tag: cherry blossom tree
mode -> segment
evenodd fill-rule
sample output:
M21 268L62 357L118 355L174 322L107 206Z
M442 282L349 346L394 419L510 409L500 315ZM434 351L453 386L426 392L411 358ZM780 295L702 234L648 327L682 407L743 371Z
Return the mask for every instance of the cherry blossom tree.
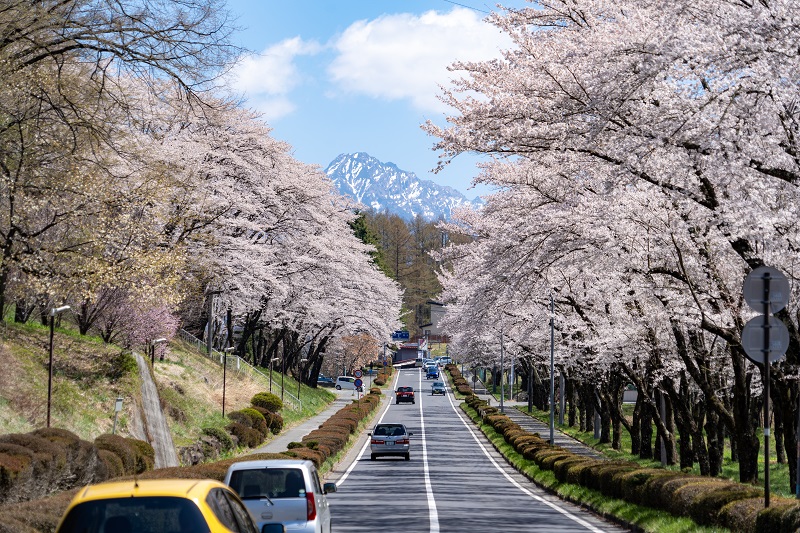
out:
M547 1L530 8L492 16L492 21L516 41L500 61L454 64L464 76L442 95L457 112L446 128L429 123L425 129L436 137L445 162L463 152L480 152L511 160L488 165L479 180L507 189L498 200L507 202L504 221L488 210L473 233L497 244L488 255L522 299L532 295L537 283L558 291L559 310L585 324L580 330L564 330L585 344L594 365L616 361L633 378L631 353L647 356L636 365L669 398L701 391L707 406L734 435L742 482L756 479L758 443L751 404L760 392L739 342L740 331L750 312L742 307L741 284L747 271L764 263L777 266L792 276L797 196L796 106L797 52L788 45L797 29L789 22L795 9L793 3L663 2ZM783 416L794 417L798 386L788 379L797 375L796 294L793 306L782 315L794 336L786 362L776 365L773 400ZM730 374L723 386L706 369L723 352ZM795 437L784 427L785 441L793 447ZM503 253L520 259L503 261ZM666 437L672 430L658 426Z

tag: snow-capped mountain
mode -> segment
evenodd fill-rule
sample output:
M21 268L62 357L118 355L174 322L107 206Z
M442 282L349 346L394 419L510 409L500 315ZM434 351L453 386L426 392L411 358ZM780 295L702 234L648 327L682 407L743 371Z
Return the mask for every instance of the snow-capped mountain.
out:
M457 190L447 186L440 185L428 180L421 180L413 173L402 170L392 163L384 163L364 152L358 152L350 154L341 154L329 164L325 171L327 175L337 187L340 193L380 212L386 210L408 220L420 214L425 220L449 219L452 211L457 207L468 206L476 208L482 204L480 198L469 200Z

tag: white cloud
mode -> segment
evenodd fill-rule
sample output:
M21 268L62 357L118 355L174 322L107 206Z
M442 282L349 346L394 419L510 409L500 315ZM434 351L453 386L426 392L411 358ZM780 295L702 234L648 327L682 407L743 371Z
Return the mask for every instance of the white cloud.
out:
M264 114L267 120L273 120L291 113L295 108L287 96L304 79L294 62L297 56L317 54L322 48L319 44L313 41L304 41L298 36L270 46L259 54L245 57L228 75L228 83L235 92L243 94L250 105Z
M329 74L337 85L345 91L365 94L375 98L398 99L409 99L414 106L422 110L441 111L446 107L435 98L439 91L437 84L447 86L450 79L459 74L446 71L446 67L456 60L479 61L501 56L499 50L511 46L510 38L493 25L483 21L481 15L470 9L456 8L447 13L429 11L421 15L403 14L385 15L371 21L358 21L349 26L335 43L338 55L329 68Z

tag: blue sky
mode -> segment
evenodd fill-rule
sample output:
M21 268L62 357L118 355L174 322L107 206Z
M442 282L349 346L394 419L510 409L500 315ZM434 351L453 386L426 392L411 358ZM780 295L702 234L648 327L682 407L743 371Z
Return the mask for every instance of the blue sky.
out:
M324 167L341 153L363 152L438 183L454 187L470 198L490 191L482 186L469 189L471 180L477 173L478 156L459 156L454 163L438 174L431 173L440 155L431 149L436 139L426 135L419 126L428 119L444 125L444 117L454 112L437 100L437 84L448 85L447 65L456 59L481 60L499 56L499 50L510 46L509 38L483 20L496 4L479 0L360 0L228 0L228 7L242 29L234 38L236 43L254 52L233 70L230 81L235 91L246 99L245 105L260 111L273 130L274 137L292 144L296 159ZM508 0L503 4L514 8L529 5L523 0Z

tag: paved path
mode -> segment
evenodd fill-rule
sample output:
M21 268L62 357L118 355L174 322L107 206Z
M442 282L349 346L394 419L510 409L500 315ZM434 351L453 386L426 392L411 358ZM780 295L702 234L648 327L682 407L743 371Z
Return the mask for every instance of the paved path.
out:
M179 462L168 424L160 403L158 392L146 361L141 354L134 352L142 382L142 401L147 435L155 453L154 468L161 468L178 466Z
M290 442L300 442L303 437L312 431L316 429L335 413L345 406L352 402L352 397L342 395L337 397L326 409L314 417L307 419L296 425L284 431L269 442L263 446L248 453L279 453L287 450L287 447Z

